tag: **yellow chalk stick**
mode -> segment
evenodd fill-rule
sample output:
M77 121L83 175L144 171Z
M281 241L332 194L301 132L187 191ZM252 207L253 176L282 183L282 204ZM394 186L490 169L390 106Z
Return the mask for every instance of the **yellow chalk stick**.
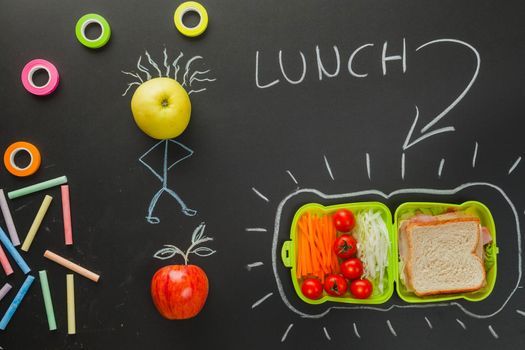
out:
M67 294L67 310L68 330L68 334L76 334L75 306L74 289L74 274L66 274Z
M37 232L50 205L53 198L48 195L46 195L37 213L35 218L25 239L21 248L24 251L28 251Z

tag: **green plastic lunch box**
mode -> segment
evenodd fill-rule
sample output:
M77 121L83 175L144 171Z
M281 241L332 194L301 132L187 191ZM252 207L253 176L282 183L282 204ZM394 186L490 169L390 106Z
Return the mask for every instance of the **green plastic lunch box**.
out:
M488 208L482 203L475 201L469 201L459 205L455 204L428 202L409 202L401 204L396 210L393 219L390 211L387 206L379 202L357 202L326 206L315 203L304 204L295 214L290 228L290 240L284 242L281 252L282 261L287 268L291 268L291 277L294 288L298 296L305 302L311 304L321 304L328 301L341 303L362 304L381 304L387 302L393 294L395 284L397 293L401 299L409 303L418 303L448 301L458 299L464 299L470 301L480 301L488 297L494 288L497 272L497 259L498 249L496 243L496 232L493 218ZM353 297L347 292L343 297L336 297L325 294L318 300L307 299L301 292L300 280L296 277L296 258L295 245L297 240L298 220L306 213L317 215L330 215L343 208L351 211L356 215L365 210L371 210L379 212L387 227L389 233L390 247L388 262L385 277L385 285L382 293L374 292L368 299L358 299ZM420 297L407 290L400 279L398 251L398 228L401 221L408 215L418 212L437 214L448 210L461 210L475 215L480 218L481 225L487 227L492 237L490 248L485 250L485 261L490 263L490 268L485 263L486 271L486 283L480 290L468 293L442 294L424 297Z

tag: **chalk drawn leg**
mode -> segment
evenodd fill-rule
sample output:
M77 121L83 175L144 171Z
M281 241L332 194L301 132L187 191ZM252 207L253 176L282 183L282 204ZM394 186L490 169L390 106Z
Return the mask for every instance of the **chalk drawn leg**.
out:
M166 189L162 188L155 194L150 203L148 210L148 215L146 216L146 220L151 224L156 224L160 223L160 219L157 217L152 216L153 210L154 210L158 200L162 194Z
M170 189L166 189L167 192L173 197L174 197L181 207L183 213L188 216L195 216L197 213L197 211L189 208L187 206L184 202L175 192Z
M152 215L155 208L159 199L164 192L166 192L172 196L178 202L181 207L182 213L188 216L195 216L197 213L197 211L189 208L187 206L177 193L170 189L166 188L161 188L154 196L151 201L148 210L148 214L145 219L151 224L156 224L160 223L160 219L157 217Z

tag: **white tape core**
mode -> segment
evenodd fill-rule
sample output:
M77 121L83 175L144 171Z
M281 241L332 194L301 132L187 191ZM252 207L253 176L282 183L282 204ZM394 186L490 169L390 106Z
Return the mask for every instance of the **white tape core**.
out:
M26 148L22 147L18 148L17 148L11 153L10 158L10 163L15 169L19 171L23 171L31 167L31 166L33 162L33 156L31 152ZM24 151L28 153L30 157L30 161L28 165L26 167L22 168L18 167L16 163L15 162L15 157L20 151Z
M192 7L188 7L181 12L179 20L181 24L184 28L189 30L193 30L199 27L202 21L202 15L198 8ZM193 12L197 13L199 17L199 21L196 25L192 27L188 27L184 24L183 19L184 15L188 13L189 12Z
M37 89L42 89L46 87L50 83L51 79L51 74L48 68L44 66L40 65L36 65L38 66L35 66L29 71L28 76L28 80L31 86ZM40 86L35 85L34 81L33 80L33 76L36 71L40 70L41 69L42 69L46 71L48 75L48 80L44 85Z
M96 19L89 19L82 24L81 30L82 36L83 36L85 40L92 42L99 41L97 40L101 39L104 34L104 27L100 21ZM94 23L100 26L101 30L101 31L100 35L96 38L94 39L90 39L86 37L85 31L88 25L92 24Z

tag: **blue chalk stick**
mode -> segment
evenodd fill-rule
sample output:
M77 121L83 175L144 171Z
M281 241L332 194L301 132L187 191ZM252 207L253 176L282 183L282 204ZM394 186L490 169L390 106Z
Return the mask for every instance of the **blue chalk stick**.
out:
M0 240L9 253L23 272L25 274L29 273L31 270L22 257L18 252L8 237L4 230L0 227Z
M18 292L7 310L0 322L0 329L4 331L9 322L16 311L21 302L32 284L35 278L29 274Z

